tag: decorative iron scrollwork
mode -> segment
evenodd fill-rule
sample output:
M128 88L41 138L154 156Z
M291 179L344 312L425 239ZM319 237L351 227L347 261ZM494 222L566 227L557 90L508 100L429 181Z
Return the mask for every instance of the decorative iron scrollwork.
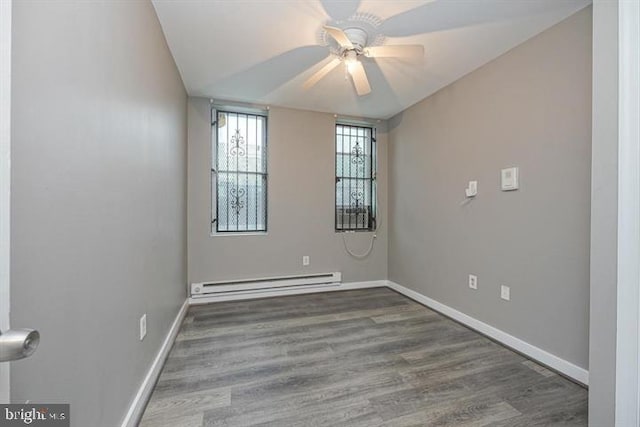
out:
M357 140L355 144L355 145L351 151L351 162L357 165L361 165L364 163L365 159L363 153L362 147L361 147L359 142Z
M245 188L231 188L229 192L231 197L230 204L231 208L235 211L238 216L241 210L245 207L245 203L244 198L246 192Z
M230 144L231 146L229 150L229 156L237 156L241 157L246 155L245 140L241 134L239 129L236 129L235 134L231 137Z
M363 205L364 199L364 195L363 191L359 190L352 190L350 194L351 202L351 206L353 206L357 208Z

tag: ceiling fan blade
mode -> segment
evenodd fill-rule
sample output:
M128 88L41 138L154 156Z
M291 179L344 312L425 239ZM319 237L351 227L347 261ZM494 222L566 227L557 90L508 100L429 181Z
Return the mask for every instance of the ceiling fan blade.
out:
M328 63L324 65L321 69L316 72L304 82L303 87L306 90L312 87L316 84L330 72L340 64L340 59L336 57Z
M342 29L328 26L323 26L324 30L333 38L334 38L339 45L343 48L350 49L355 48L349 39Z
M365 56L372 58L420 58L424 57L424 45L387 45L383 46L367 47L364 52Z
M555 13L575 7L577 3L572 1L543 0L529 1L479 0L463 1L430 1L386 19L380 27L380 32L389 37L403 37L439 31L445 31L482 24L503 23L548 13L555 10Z
M357 13L359 6L361 2L360 0L320 0L320 4L321 3L326 13L331 19L333 21L339 21L346 20Z
M214 91L222 98L231 98L235 96L241 98L254 99L263 98L287 84L294 78L327 58L327 46L302 46L283 53L256 64L245 70L230 75L202 89Z
M355 88L358 95L361 96L365 95L371 92L371 88L365 71L363 65L359 60L353 63L350 69L350 73L352 77Z

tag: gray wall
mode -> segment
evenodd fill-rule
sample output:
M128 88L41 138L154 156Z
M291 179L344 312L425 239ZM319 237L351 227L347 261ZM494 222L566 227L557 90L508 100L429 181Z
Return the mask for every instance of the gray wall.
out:
M596 0L594 4L593 29L593 113L591 216L591 307L589 369L590 373L589 406L589 423L593 426L613 426L615 415L617 288L617 244L618 118L618 1Z
M390 124L389 164L390 218L389 275L390 279L498 328L584 368L588 367L591 120L591 10L590 6L528 41L393 118ZM500 169L518 165L521 174L520 191L500 192ZM469 180L478 179L479 193L476 199L464 203L464 190ZM499 296L501 283L511 287L511 302L502 301ZM469 273L479 275L479 290L468 289L467 277Z
M210 236L211 206L211 129L209 100L200 98L189 98L189 126L189 283L196 282L318 272L341 271L345 282L387 279L386 178L386 157L387 135L383 129L378 130L378 191L382 223L371 255L365 260L354 259L343 249L342 234L334 232L334 164L335 118L330 114L271 107L268 123L268 234L256 236ZM357 233L346 236L350 247L356 253L364 252L370 241L371 233ZM302 267L302 255L310 255L310 266Z
M14 1L13 25L12 172L11 286L12 326L40 328L42 336L41 346L32 358L12 364L12 397L13 401L70 402L73 426L118 426L185 298L186 259L186 95L150 1L115 2ZM149 320L146 340L138 341L138 319L146 311Z

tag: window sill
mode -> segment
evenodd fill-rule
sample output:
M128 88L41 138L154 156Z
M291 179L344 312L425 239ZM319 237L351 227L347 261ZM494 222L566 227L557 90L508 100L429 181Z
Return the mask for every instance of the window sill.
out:
M210 233L210 237L238 237L247 236L245 237L254 236L264 236L268 235L268 232L231 232L227 233Z

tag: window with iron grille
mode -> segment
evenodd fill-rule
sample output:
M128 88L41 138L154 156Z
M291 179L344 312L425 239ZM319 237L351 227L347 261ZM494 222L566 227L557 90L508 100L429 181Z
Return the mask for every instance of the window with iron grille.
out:
M373 231L376 227L376 173L375 169L376 159L375 128L342 124L336 124L336 150L335 225L336 231Z
M218 233L267 232L267 117L264 115L218 110L213 109L212 113L213 117L212 130L213 145L212 174L212 232Z

